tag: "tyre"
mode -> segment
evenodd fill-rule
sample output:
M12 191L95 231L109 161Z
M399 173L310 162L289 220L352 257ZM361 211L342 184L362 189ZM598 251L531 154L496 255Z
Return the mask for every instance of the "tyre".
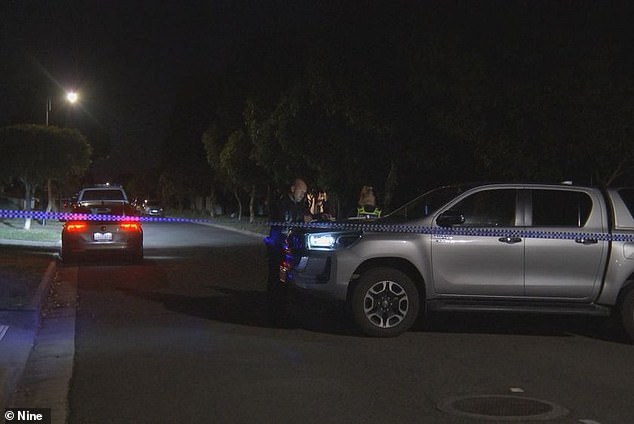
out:
M399 270L388 268L373 268L360 275L351 297L350 304L353 320L362 332L367 335L377 337L394 337L408 330L416 321L420 306L419 293L411 278Z
M625 295L622 302L620 310L622 323L624 329L632 342L634 342L634 288L631 288Z

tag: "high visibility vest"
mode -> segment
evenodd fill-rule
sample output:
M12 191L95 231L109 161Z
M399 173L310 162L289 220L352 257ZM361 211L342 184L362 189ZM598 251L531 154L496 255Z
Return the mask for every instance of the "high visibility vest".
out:
M365 205L357 208L357 217L374 218L379 218L381 215L381 211L382 210L377 207L375 207L372 211L368 210L365 209Z

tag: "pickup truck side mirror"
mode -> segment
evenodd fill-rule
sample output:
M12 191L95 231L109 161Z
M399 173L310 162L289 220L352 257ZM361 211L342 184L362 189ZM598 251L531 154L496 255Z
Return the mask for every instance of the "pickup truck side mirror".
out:
M436 221L437 225L444 227L451 227L455 225L459 225L465 223L465 217L461 212L453 210L447 210L439 215Z

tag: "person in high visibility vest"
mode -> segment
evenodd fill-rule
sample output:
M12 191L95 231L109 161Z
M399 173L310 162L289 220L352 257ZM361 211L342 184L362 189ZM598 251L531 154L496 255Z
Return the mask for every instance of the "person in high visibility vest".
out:
M376 197L372 186L363 186L360 193L360 198L357 207L356 219L373 219L380 218L382 210L376 205Z

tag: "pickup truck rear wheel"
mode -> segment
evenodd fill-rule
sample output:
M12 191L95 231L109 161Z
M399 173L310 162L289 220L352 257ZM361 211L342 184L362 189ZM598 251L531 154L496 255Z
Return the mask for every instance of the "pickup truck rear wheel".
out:
M360 275L351 297L351 307L353 319L361 331L367 335L378 337L391 337L399 335L409 329L415 323L419 309L419 296L417 288L409 276L397 269L385 268L373 268Z
M625 294L621 307L621 317L623 326L630 339L630 340L634 342L634 287Z

